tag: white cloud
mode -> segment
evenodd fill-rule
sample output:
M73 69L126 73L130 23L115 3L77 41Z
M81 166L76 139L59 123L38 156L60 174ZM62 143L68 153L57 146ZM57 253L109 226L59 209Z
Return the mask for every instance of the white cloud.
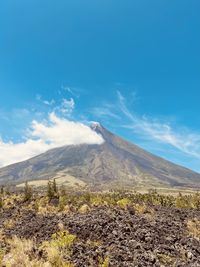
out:
M126 127L131 129L141 136L145 136L146 139L151 139L162 143L170 145L173 147L186 154L194 157L200 160L200 134L191 132L187 129L183 128L179 129L175 129L167 122L163 123L155 119L150 119L145 117L141 117L131 112L127 107L126 100L120 92L117 92L119 104L119 108L128 119L130 124Z
M55 113L51 113L49 116L49 121L47 124L34 121L32 123L32 129L31 133L32 137L40 139L45 142L49 143L56 147L58 146L69 145L77 145L85 143L90 144L101 144L103 141L102 137L95 132L91 130L91 128L79 122L70 121L66 119L62 118L59 118Z
M36 96L36 100L38 101L49 108L50 110L55 112L61 114L66 117L70 117L73 112L75 108L75 102L73 98L72 97L68 99L66 98L59 99L57 102L55 99L48 100L44 99L43 99L41 95L37 94ZM70 90L72 89L68 88L64 90L68 90L70 93L69 89Z
M75 107L75 102L73 98L68 99L70 100L66 99L63 99L60 107L58 107L58 110L65 115L71 115L71 114L73 111Z
M4 143L1 139L0 142L0 152L1 150L0 159L0 167L1 167L14 163L22 161L39 154L49 149L49 145L45 143L41 140L34 140L30 139L25 142L16 144L12 143L14 142Z
M31 126L28 132L28 137L26 141L21 143L16 144L12 142L5 143L4 141L0 139L0 167L2 167L14 163L25 160L42 153L50 149L66 145L94 144L101 144L104 142L103 138L94 131L89 127L81 123L67 120L59 117L54 113L50 113L48 121L42 123L37 121L33 121Z

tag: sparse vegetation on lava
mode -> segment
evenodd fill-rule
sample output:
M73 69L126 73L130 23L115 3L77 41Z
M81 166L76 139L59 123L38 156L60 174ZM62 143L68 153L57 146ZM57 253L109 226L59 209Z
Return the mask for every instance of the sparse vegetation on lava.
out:
M55 181L49 183L46 192L34 192L27 183L23 191L10 193L6 190L1 190L0 201L0 266L11 267L46 267L50 266L77 267L90 267L157 266L200 266L200 194L196 193L188 195L162 195L153 190L146 194L124 191L117 191L100 193L68 191L64 188L57 188Z

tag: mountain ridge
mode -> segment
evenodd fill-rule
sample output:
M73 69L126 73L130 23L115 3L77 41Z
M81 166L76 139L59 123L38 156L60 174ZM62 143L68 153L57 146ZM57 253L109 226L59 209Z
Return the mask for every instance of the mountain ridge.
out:
M146 186L153 187L164 186L169 187L180 186L193 187L200 186L200 174L166 160L160 157L156 156L110 132L101 125L97 123L93 123L90 128L103 137L104 143L100 145L89 145L85 144L65 146L52 149L42 154L22 162L16 163L0 169L0 184L7 183L19 184L25 181L38 180L46 180L55 178L57 179L64 178L68 184L67 177L73 177L82 183L92 186L107 188L123 187L128 188L138 186Z

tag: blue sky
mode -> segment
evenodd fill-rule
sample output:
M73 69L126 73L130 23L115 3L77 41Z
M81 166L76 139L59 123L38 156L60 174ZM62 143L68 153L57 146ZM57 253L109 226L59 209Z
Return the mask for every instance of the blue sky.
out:
M15 148L15 144L22 144L30 139L32 121L45 124L52 123L49 114L55 113L57 118L85 123L92 121L98 121L114 132L152 152L175 162L200 172L200 63L200 19L199 15L200 5L199 0L182 0L168 1L154 0L150 1L144 0L100 0L61 0L57 1L47 0L42 1L36 0L2 0L0 4L0 131L1 141L0 149L4 152Z

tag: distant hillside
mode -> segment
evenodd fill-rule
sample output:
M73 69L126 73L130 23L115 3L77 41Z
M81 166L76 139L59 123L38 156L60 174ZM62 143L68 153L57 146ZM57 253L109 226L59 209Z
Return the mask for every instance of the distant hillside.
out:
M14 183L18 184L24 181L39 180L45 180L55 178L62 180L66 184L75 184L96 186L108 189L117 187L124 188L132 188L136 186L141 187L165 187L182 186L191 187L200 186L200 174L194 172L186 168L179 166L154 155L134 145L113 134L97 123L92 126L93 130L102 135L105 141L102 145L88 145L66 146L54 149L26 161L8 166L0 169L0 184Z

